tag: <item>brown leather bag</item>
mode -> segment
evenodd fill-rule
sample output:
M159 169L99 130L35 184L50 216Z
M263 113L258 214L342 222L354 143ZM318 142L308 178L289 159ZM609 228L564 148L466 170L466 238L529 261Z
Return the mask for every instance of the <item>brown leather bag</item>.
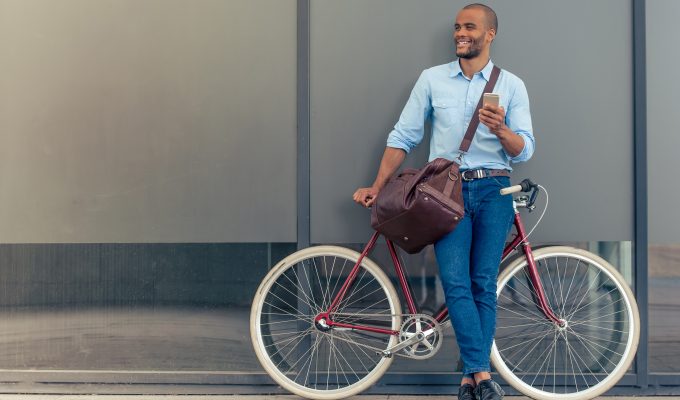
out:
M406 169L388 181L379 193L372 207L371 220L372 227L409 253L417 253L429 244L434 243L453 230L464 216L464 207L461 178L458 163L442 158L438 158L429 162L422 169ZM479 111L482 106L483 96L482 94L459 149L461 156L467 152L471 144L479 123ZM494 66L491 76L482 93L492 92L501 70L498 67Z

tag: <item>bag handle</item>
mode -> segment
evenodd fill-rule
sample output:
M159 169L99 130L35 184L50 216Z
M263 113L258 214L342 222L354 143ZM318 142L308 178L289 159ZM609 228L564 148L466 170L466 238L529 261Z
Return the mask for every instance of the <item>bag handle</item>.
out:
M480 121L479 120L479 111L483 105L483 94L485 93L492 92L494 88L501 71L500 68L494 65L490 78L485 87L479 100L476 108L459 149L460 155L467 153L470 147Z

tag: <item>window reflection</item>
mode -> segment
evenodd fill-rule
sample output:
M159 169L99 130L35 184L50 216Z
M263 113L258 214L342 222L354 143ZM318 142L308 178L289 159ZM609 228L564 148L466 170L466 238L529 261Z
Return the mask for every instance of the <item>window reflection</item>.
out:
M285 243L215 244L84 244L0 245L0 351L0 368L16 370L203 371L261 371L252 350L248 325L250 305L256 288L272 264L295 250L295 244Z
M654 372L680 372L680 366L678 359L680 352L680 244L668 244L664 245L650 245L648 255L649 265L649 360L650 370Z

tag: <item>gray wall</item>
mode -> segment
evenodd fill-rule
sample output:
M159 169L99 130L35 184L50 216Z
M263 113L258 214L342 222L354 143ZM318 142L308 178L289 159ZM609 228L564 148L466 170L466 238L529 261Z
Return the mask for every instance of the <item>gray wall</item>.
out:
M296 0L96 0L0 0L0 205L0 243L109 242L245 242L296 241L296 107Z
M547 241L632 240L633 191L632 184L632 17L630 3L618 0L588 1L518 1L488 1L499 15L499 33L492 50L493 61L524 79L530 95L537 148L533 160L516 168L515 181L528 176L548 187L550 194L550 208L534 240ZM369 236L369 213L351 203L351 195L357 187L370 185L375 176L387 134L395 123L421 70L454 59L451 32L457 10L469 2L444 0L411 1L405 0L314 0L311 6L311 104L312 242L362 242ZM425 140L416 153L409 157L408 164L420 165L426 161L428 148Z
M672 171L677 162L680 145L680 134L677 121L677 113L680 106L680 81L673 76L676 67L680 62L680 53L677 49L680 41L680 32L675 28L680 11L680 2L673 0L647 0L647 99L648 177L649 193L648 197L649 233L650 244L680 244L680 213L677 208L680 203L680 188L677 175Z

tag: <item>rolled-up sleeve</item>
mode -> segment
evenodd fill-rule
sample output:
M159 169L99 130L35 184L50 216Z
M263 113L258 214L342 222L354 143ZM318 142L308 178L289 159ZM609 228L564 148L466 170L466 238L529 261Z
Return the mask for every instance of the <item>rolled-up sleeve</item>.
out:
M533 132L528 94L524 84L519 78L515 91L509 104L506 116L506 123L511 130L522 137L524 141L524 146L521 152L517 155L513 157L506 152L507 157L511 162L516 163L528 161L533 155L535 147L535 140Z
M387 146L402 149L408 153L422 141L424 134L425 122L429 117L431 113L431 93L430 84L427 77L427 69L420 76L415 85L395 127L388 136L387 141Z

